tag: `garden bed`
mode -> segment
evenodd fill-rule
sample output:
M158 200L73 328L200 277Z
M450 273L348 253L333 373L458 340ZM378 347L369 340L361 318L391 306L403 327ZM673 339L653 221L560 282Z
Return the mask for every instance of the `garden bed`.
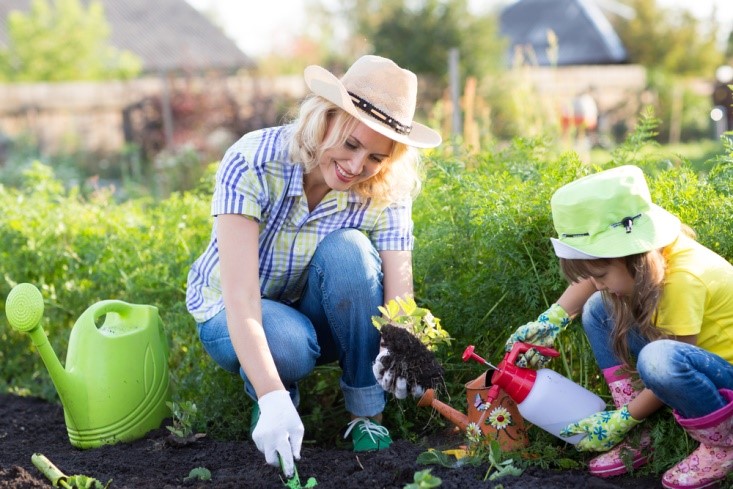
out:
M61 406L35 398L0 394L0 488L46 488L52 486L30 461L33 453L42 453L67 475L81 474L93 477L105 483L111 479L110 489L237 488L283 488L284 484L275 468L268 466L251 441L219 441L206 437L184 447L170 444L167 430L162 428L135 442L111 445L89 450L77 450L68 441ZM315 477L319 489L370 488L403 488L412 481L415 473L428 467L416 463L416 457L428 447L398 439L391 449L374 453L356 454L346 449L304 445L298 468L303 486L308 478ZM661 487L657 477L624 477L605 480L593 477L581 471L554 471L531 468L518 477L507 476L496 481L483 481L487 466L455 469L432 467L432 474L442 479L441 488L493 488L501 484L505 488L591 488L602 489L625 488L645 489ZM212 474L211 481L183 481L195 467L206 467Z

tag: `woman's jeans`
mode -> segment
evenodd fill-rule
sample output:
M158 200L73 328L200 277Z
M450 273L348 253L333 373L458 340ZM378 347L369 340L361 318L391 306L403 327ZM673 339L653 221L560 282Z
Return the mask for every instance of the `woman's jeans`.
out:
M340 383L344 396L346 410L357 416L373 416L382 412L385 405L385 393L374 377L372 365L379 351L380 334L371 321L371 316L379 314L378 307L384 303L383 294L381 258L367 237L357 229L341 229L328 234L319 245L309 266L306 286L299 302L292 307L274 300L262 299L262 321L268 344L282 382L289 391L295 405L299 404L298 382L312 372L315 366L338 360L343 372ZM241 368L230 339L224 309L211 319L198 325L199 336L206 351L219 366L233 373L239 372L244 380L246 393L256 400L254 389Z
M684 418L698 418L718 410L727 404L726 400L719 394L718 389L733 389L733 365L717 355L694 345L672 340L658 340L650 342L636 333L627 338L630 352L637 360L636 368L645 387L649 389L663 402L674 409ZM615 356L611 344L611 333L614 323L599 291L589 299L584 308L582 316L582 323L599 367L605 369L622 364Z

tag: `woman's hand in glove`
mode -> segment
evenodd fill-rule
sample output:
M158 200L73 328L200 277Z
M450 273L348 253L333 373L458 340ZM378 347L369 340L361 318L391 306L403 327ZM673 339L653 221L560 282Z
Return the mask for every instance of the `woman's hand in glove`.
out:
M299 460L304 431L303 425L287 390L277 390L268 393L258 399L260 415L252 435L253 440L258 448L265 456L267 463L277 467L281 465L281 456L283 472L287 478L292 477L295 469L294 460Z

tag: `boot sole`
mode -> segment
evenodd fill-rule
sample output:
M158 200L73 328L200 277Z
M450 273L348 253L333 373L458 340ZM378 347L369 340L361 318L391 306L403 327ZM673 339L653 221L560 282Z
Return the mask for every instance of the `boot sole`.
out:
M591 475L602 478L606 478L626 474L628 471L626 465L621 465L605 468L596 468L589 470ZM633 469L637 469L642 466L648 463L650 456L643 455L631 461Z

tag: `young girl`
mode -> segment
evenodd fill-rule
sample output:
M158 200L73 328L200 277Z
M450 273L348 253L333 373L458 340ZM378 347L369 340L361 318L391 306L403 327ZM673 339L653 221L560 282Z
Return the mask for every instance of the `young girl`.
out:
M733 298L733 267L723 258L696 242L676 217L652 203L642 171L635 166L622 166L585 177L558 189L551 199L553 222L559 237L551 239L563 273L571 284L554 305L535 321L520 327L507 341L507 348L517 341L549 346L575 315L582 311L582 323L598 363L609 386L616 409L593 415L568 426L562 435L587 434L576 446L580 450L607 452L590 461L590 472L603 478L627 472L620 453L630 449L633 467L641 466L648 460L650 440L645 432L636 448L621 442L629 431L662 406L670 406L678 423L701 445L664 474L662 481L665 488L684 489L708 487L723 479L733 468ZM549 361L532 349L517 364L538 367ZM637 373L641 383L632 382L630 375Z
M312 93L301 105L298 118L291 124L246 134L227 151L218 169L212 207L214 223L210 244L192 267L188 277L187 306L196 321L203 347L220 366L243 377L246 393L256 401L252 417L252 437L269 464L278 465L281 457L285 475L291 476L300 453L304 429L296 409L299 401L298 383L319 364L338 361L343 373L340 381L346 408L354 417L348 428L356 451L378 450L390 446L389 432L379 424L386 394L375 378L371 367L379 350L380 338L370 319L386 301L412 293L412 234L411 199L419 187L416 148L436 147L442 141L438 133L412 120L416 108L417 76L383 57L365 56L357 60L340 80L322 67L312 66L305 69L305 81Z

